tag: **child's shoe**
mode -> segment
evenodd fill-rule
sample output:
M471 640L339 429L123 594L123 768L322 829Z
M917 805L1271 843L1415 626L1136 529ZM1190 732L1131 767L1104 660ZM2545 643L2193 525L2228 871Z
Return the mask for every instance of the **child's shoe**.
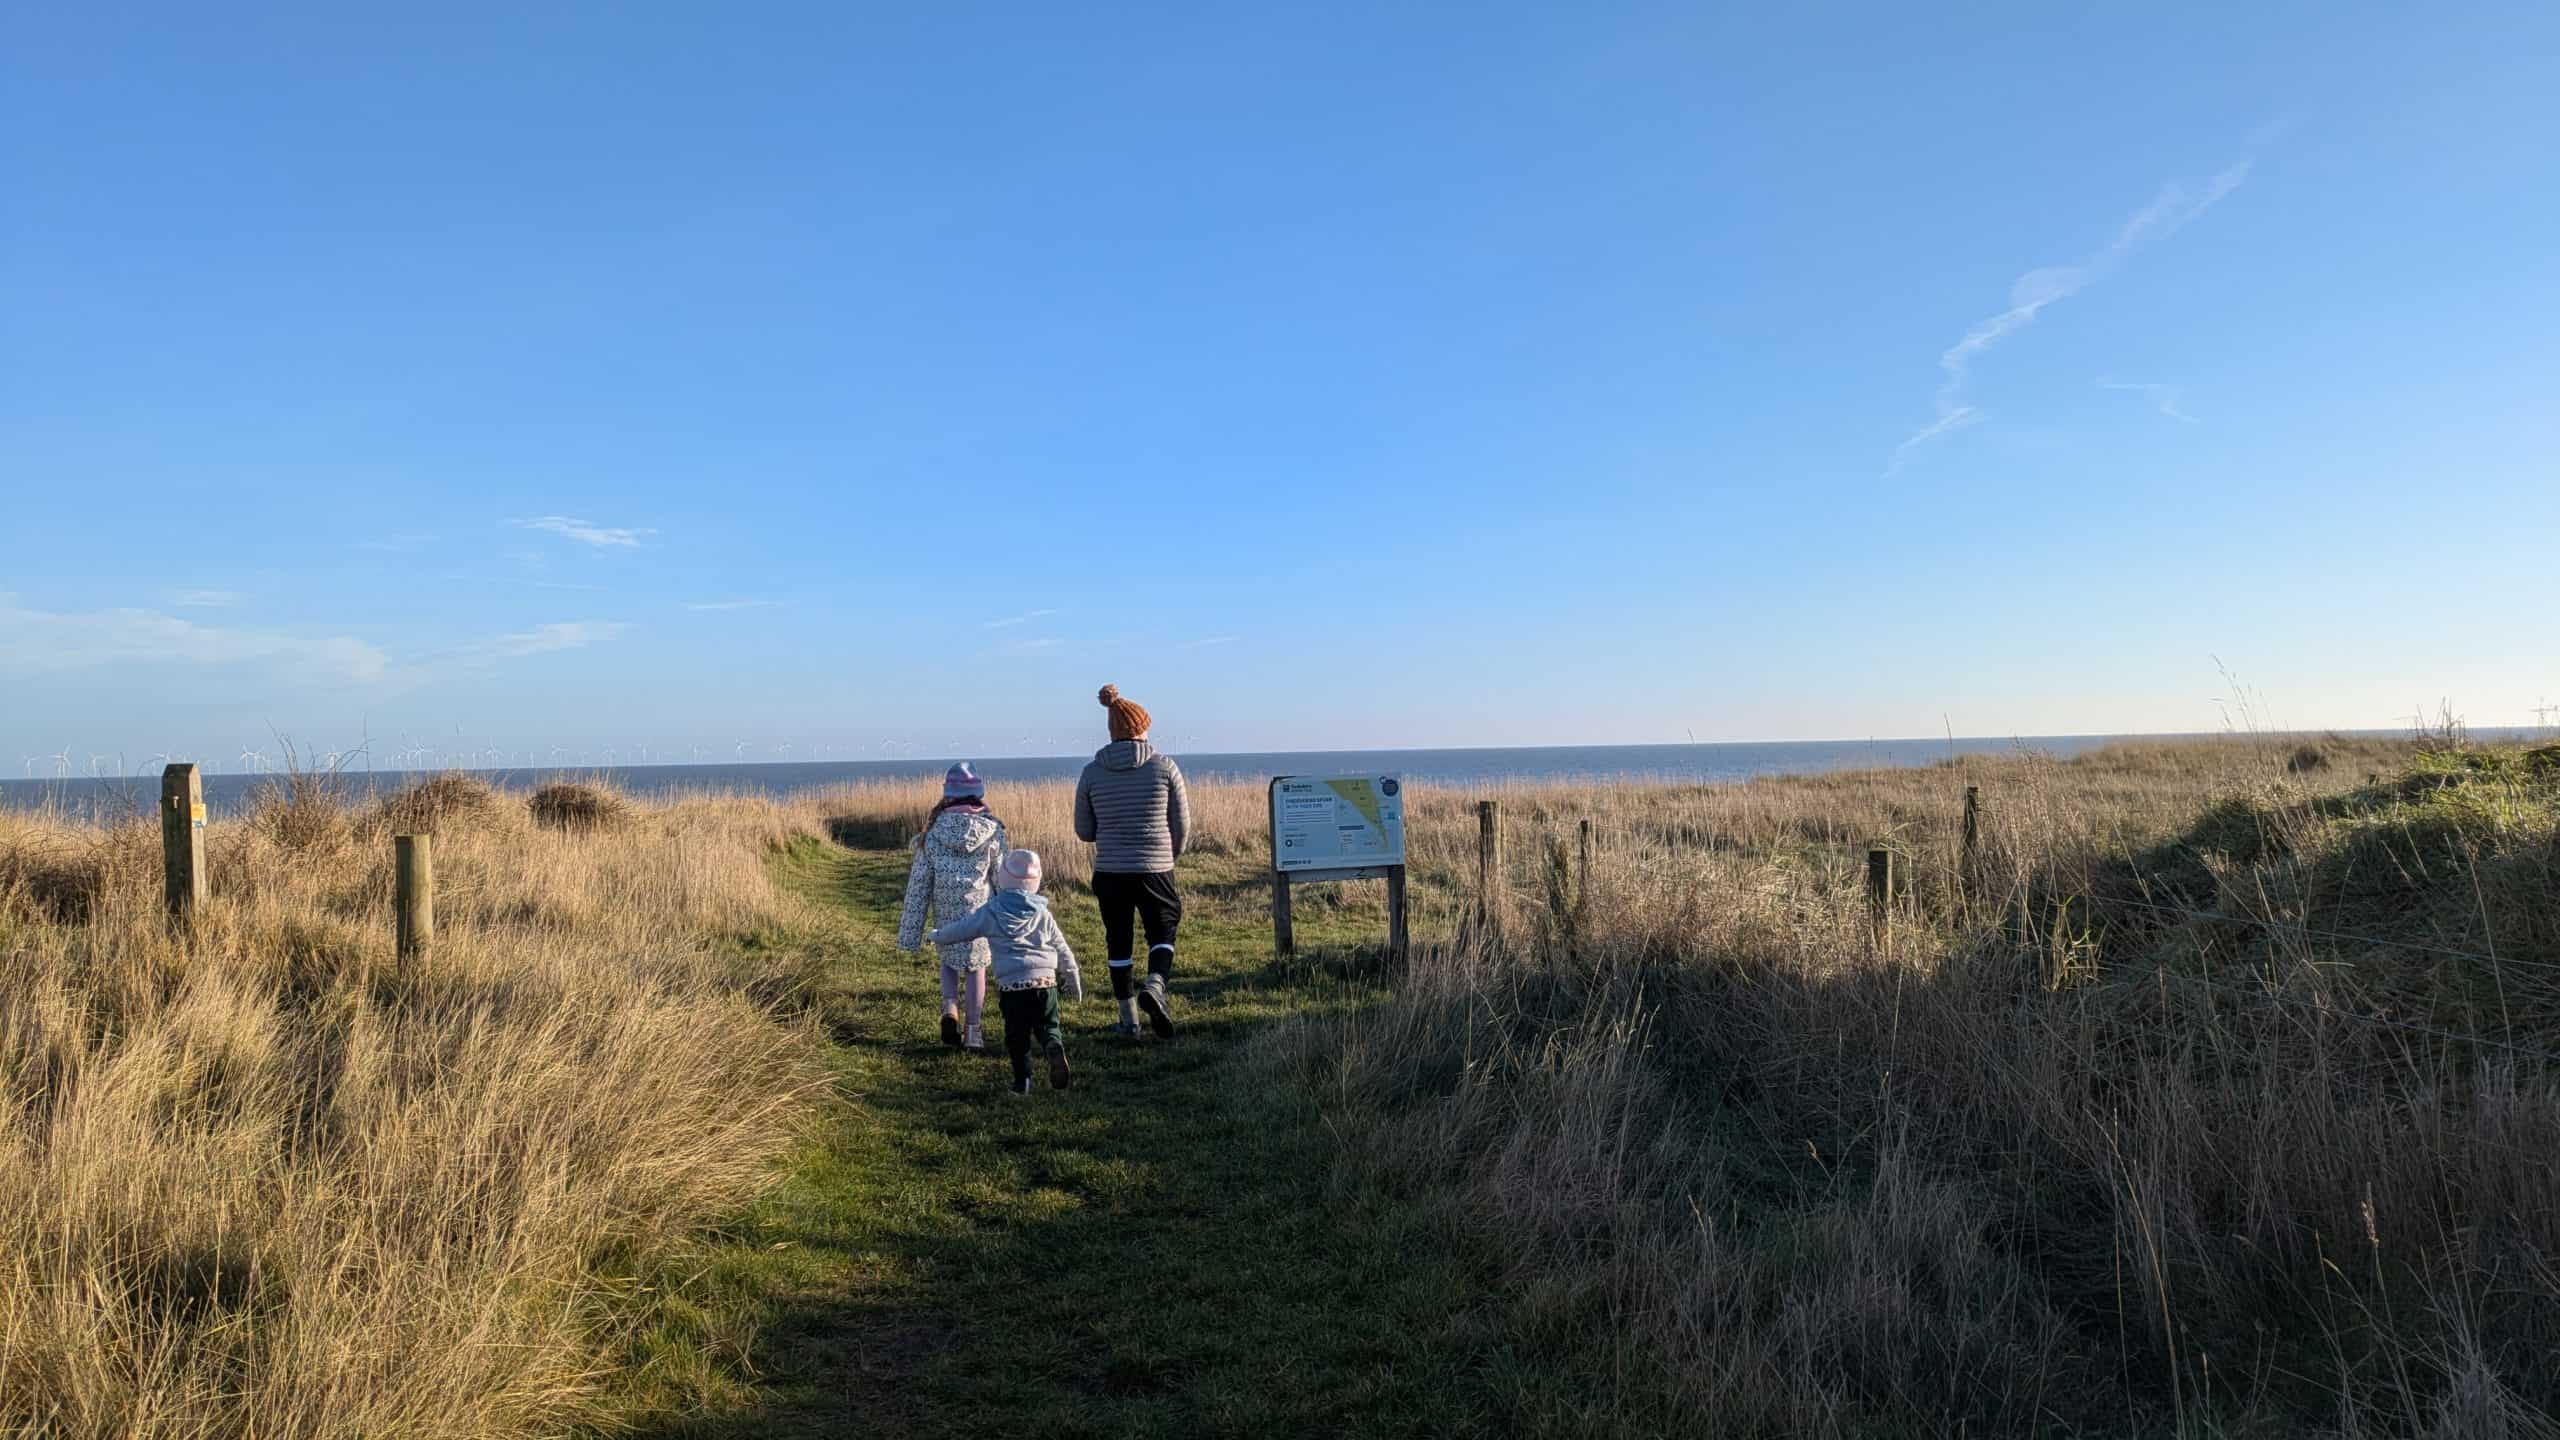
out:
M1109 1027L1107 1033L1116 1040L1122 1040L1134 1043L1140 1040L1143 1032L1138 1025L1130 1021L1120 1021Z
M1070 1086L1070 1071L1063 1043L1051 1042L1046 1049L1050 1082L1053 1089L1064 1090Z
M1023 1098L1032 1093L1032 1078L1027 1074L1016 1078L1009 1084L1009 1094L1015 1098Z
M960 1023L956 1013L946 1013L941 1018L941 1033L942 1043L948 1047L959 1048L962 1043L962 1033Z
M1137 990L1136 1003L1147 1016L1150 1024L1158 1038L1171 1038L1175 1032L1175 1025L1170 1015L1162 975L1150 974Z
M977 1025L972 1025L967 1028L966 1036L961 1043L965 1052L974 1055L984 1054L984 1047L982 1029Z

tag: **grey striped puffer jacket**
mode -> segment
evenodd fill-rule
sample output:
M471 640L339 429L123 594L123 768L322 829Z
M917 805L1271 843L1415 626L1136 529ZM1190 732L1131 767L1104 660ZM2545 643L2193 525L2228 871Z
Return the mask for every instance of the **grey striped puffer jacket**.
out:
M1187 841L1187 799L1183 777L1176 763L1144 740L1124 740L1105 746L1081 772L1075 796L1074 821L1078 838L1096 844L1092 869L1109 873L1171 872Z

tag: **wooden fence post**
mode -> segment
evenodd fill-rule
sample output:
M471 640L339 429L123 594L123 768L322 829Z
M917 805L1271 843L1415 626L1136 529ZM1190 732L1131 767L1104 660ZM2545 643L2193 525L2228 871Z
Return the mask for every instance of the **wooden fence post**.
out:
M1273 872L1273 913L1276 953L1283 958L1294 957L1294 933L1291 906L1291 879L1288 872L1275 868Z
M1387 876L1390 933L1389 944L1390 959L1401 964L1408 956L1408 930L1406 914L1406 867L1400 864L1389 868Z
M1967 785L1964 794L1959 863L1956 876L1956 898L1959 911L1969 918L1971 905L1979 885L1979 838L1980 794L1978 786Z
M1503 877L1498 800L1479 800L1479 887L1477 917L1479 931L1499 927L1502 908L1500 899Z
M1550 835L1545 838L1544 875L1550 924L1558 932L1571 937L1579 909L1573 891L1574 876L1566 846L1561 838Z
M395 916L396 954L403 959L412 959L424 953L432 943L434 928L434 883L430 834L406 834L395 836Z
M161 794L161 816L164 857L164 895L170 918L185 922L206 895L205 825L207 815L198 767L191 763L170 763L164 769Z
M1895 884L1893 852L1883 845L1870 845L1867 856L1867 887L1873 943L1881 950L1889 941L1892 904Z

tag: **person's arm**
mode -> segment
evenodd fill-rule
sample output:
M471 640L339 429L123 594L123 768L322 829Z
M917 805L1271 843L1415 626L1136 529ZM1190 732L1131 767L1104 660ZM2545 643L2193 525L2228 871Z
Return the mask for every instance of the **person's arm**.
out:
M896 944L901 951L915 951L922 942L931 888L931 860L929 851L920 841L905 891Z
M1080 1001L1083 997L1080 975L1074 952L1052 916L1048 921L1049 940L1057 947L1060 958L1058 964L1059 986L1064 998L1070 1001Z
M1092 797L1093 770L1089 766L1080 774L1074 797L1074 831L1079 840L1089 843L1096 841L1096 821Z
M1178 857L1186 850L1188 821L1186 784L1178 764L1167 756L1165 762L1169 780L1169 790L1167 798L1166 822L1173 852Z
M992 902L934 930L927 938L939 946L986 938L992 909Z

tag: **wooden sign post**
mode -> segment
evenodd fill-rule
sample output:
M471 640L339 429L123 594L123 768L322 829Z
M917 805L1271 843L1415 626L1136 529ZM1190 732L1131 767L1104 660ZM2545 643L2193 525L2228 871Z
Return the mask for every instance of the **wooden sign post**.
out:
M434 930L434 880L430 834L405 834L395 836L395 952L400 959L411 959L423 954L432 943Z
M164 768L160 812L164 853L164 896L171 919L185 922L206 895L205 833L207 814L198 767L191 763L170 763Z
M1402 783L1394 776L1322 777L1281 776L1270 787L1274 926L1276 951L1285 958L1296 954L1290 892L1297 884L1374 879L1387 881L1390 957L1401 962L1408 953Z

